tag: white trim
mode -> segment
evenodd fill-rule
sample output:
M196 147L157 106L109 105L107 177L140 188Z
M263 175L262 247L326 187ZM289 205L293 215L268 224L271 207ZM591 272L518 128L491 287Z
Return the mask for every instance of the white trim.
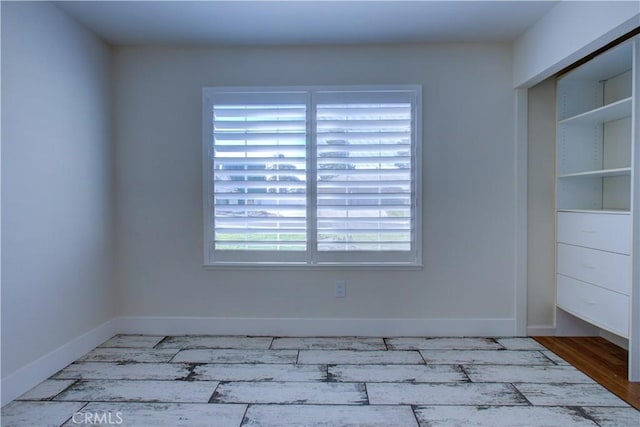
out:
M424 268L424 264L394 263L377 264L367 263L334 263L312 264L301 263L295 264L294 263L288 264L281 263L277 264L269 263L219 263L214 265L203 264L202 268L206 270L228 270L245 271L248 269L266 271L293 271L297 270L314 271L322 271L363 270L367 271L376 270L383 270L387 271L392 270L418 271Z
M134 334L169 335L186 335L203 334L226 335L309 336L488 336L513 336L515 331L515 319L380 319L354 318L325 318L321 319L295 318L185 317L122 317L119 324L121 333Z
M527 336L556 336L556 330L555 326L551 325L536 325L532 326L527 326Z
M634 72L633 79L633 96L634 100L632 116L633 123L632 134L632 149L631 158L633 162L631 176L632 184L631 201L632 223L632 271L630 309L630 326L628 346L629 354L628 369L628 377L630 381L640 381L640 36L636 36L634 41L633 68Z
M2 209L0 209L0 291L2 287L2 226L1 228L2 220ZM2 138L0 138L0 202L2 199ZM4 385L0 385L0 406L5 404L2 400L4 393ZM0 55L0 82L2 75L2 55ZM0 119L0 135L2 135L2 120ZM0 24L2 21L2 9L0 6ZM2 307L2 292L0 292L0 307ZM2 364L2 355L0 350L0 367ZM2 107L0 103L0 118L2 117ZM2 90L0 87L0 99ZM5 328L0 327L0 331ZM1 325L2 320L0 320Z
M600 337L628 351L629 349L629 340L625 338L602 329L600 331Z
M206 236L211 236L212 230L212 224L210 215L211 211L210 204L211 185L210 172L210 161L211 155L210 151L212 134L209 130L210 116L208 115L213 113L210 109L211 103L209 97L211 96L205 91L202 92L202 135L203 140L202 145L202 206L203 212L202 216L203 222L203 259L205 263L211 258L210 239Z
M119 318L110 320L65 344L14 372L1 380L0 386L2 391L1 402L2 406L17 398L85 354L115 335L119 329Z
M581 2L575 1L564 1L560 2L513 42L513 86L518 87L532 87L596 50L621 37L637 28L640 14L636 2L628 0L619 3L617 8L611 8L606 0ZM582 31L567 32L567 17L573 22L580 22ZM594 8L601 9L600 13L594 12ZM624 10L619 7L624 5Z
M569 336L599 336L600 328L573 315L556 306L556 336L560 336L564 337Z
M514 273L515 291L514 302L516 322L516 335L524 336L527 332L527 210L527 200L528 196L527 181L528 119L528 89L516 89L515 94L515 153L514 157L515 167L515 224L514 228L515 240L515 260Z
M422 129L422 85L358 85L354 86L296 86L274 87L202 87L203 175L203 267L232 267L241 265L286 267L290 266L330 268L337 266L397 266L422 267L422 219L421 146L423 142ZM366 102L406 102L411 104L412 126L412 180L411 184L412 212L412 246L410 251L317 251L314 235L318 229L313 213L316 209L315 191L316 137L317 119L314 112L319 102ZM217 103L265 103L265 95L287 102L301 103L299 97L306 96L307 116L307 225L307 248L303 251L250 251L215 251L212 239L215 219L212 214L211 191L214 184L212 178L212 139L211 117L213 105Z

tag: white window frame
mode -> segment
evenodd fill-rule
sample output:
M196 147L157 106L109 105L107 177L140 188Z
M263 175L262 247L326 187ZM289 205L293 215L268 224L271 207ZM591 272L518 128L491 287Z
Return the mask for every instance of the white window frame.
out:
M249 267L316 267L413 268L422 268L422 85L375 85L373 86L319 86L273 87L204 87L202 99L203 159L203 264L205 268L217 267L244 268ZM306 131L307 137L307 218L308 230L307 251L295 254L285 251L279 252L277 259L262 259L245 255L242 251L232 251L231 257L222 255L220 251L213 251L214 211L211 201L213 192L213 133L211 125L211 113L216 100L221 99L228 95L234 96L240 94L255 97L277 94L281 97L291 93L295 99L299 99L302 92L307 95ZM317 251L316 230L316 144L316 106L319 99L336 96L344 100L353 99L361 103L362 94L371 93L373 97L384 92L391 94L396 93L401 98L410 100L412 107L411 181L412 219L412 249L408 251L325 251L321 253ZM269 98L265 98L265 102L269 102Z

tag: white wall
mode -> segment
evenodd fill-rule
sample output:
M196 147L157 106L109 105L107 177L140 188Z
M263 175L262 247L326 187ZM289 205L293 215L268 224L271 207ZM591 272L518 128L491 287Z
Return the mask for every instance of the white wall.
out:
M509 44L444 44L359 47L205 48L118 48L115 57L115 128L117 175L117 214L120 236L117 248L119 271L119 309L122 316L340 319L464 319L469 330L491 335L492 329L475 324L473 319L506 319L498 333L512 333L514 322L514 92L512 88L511 50ZM201 90L203 86L232 85L379 84L423 84L424 124L424 271L313 270L309 271L209 270L202 269L201 156ZM347 299L333 298L333 281L338 278L347 279ZM423 333L447 333L446 328L426 328Z
M562 1L546 14L514 42L514 86L530 87L573 63L592 52L639 26L640 26L640 1L635 0L615 1Z
M528 135L527 218L528 236L527 289L527 323L530 334L545 335L553 334L555 326L555 173L555 78L550 78L529 89L528 94Z
M2 314L2 376L4 393L5 379L26 366L111 319L115 314L112 281L112 257L114 226L112 159L111 149L110 50L99 40L49 3L2 3Z

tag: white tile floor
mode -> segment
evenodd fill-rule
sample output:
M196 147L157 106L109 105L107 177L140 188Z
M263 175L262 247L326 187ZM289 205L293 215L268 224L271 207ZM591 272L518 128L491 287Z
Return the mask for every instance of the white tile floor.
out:
M76 426L80 425L248 427L391 426L555 426L640 426L640 413L533 340L526 338L300 338L181 336L172 337L120 335L111 339L2 409L2 426Z

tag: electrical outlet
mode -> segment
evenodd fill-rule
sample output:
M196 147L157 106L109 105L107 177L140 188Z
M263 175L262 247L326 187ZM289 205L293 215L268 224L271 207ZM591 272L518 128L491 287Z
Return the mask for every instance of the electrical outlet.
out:
M335 297L338 298L345 298L346 296L346 281L344 280L336 280L335 285Z

